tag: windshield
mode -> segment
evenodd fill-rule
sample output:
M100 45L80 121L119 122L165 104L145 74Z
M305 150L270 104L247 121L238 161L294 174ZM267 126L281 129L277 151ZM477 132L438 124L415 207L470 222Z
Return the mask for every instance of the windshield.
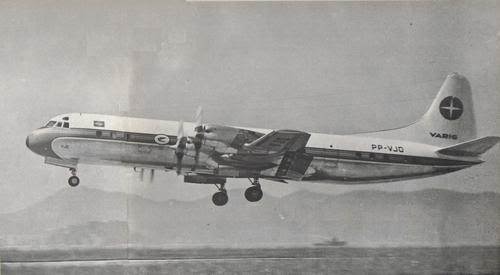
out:
M50 121L43 127L52 127L55 123L56 125L56 121Z

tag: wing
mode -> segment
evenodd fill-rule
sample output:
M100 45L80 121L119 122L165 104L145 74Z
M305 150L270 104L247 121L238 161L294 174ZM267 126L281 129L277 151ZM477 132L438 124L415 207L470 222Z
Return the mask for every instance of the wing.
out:
M302 149L306 146L307 142L310 137L310 134L304 132L292 130L280 130L276 131L273 131L261 137L254 141L249 144L245 144L242 151L248 154L255 155L259 154L270 155L281 155L287 152L294 152L298 151Z
M221 165L227 165L239 168L243 170L247 169L260 170L268 170L263 174L272 177L298 179L302 177L310 164L312 157L305 154L304 149L311 135L304 132L292 130L278 130L269 133L248 144L243 145L235 154L222 155L213 159Z

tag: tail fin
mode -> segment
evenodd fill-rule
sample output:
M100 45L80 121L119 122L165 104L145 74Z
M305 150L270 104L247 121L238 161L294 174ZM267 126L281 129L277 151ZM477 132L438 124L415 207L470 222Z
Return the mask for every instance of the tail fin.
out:
M478 156L484 153L490 149L494 146L500 141L500 137L491 136L486 137L461 143L453 146L448 147L438 150L439 153L448 155L457 156Z
M470 84L466 78L456 73L453 73L447 76L431 106L421 119L407 127L372 133L375 136L413 141L444 147L471 140L476 138L476 130Z

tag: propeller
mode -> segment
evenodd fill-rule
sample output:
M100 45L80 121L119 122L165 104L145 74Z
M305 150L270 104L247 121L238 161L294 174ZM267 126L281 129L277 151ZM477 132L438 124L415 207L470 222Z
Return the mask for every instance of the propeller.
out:
M177 159L177 174L179 175L181 172L182 164L182 160L184 156L186 150L187 138L184 133L183 123L182 119L179 123L178 133L177 138L177 142L175 150L175 154Z
M205 129L202 123L202 119L203 111L201 106L199 106L196 113L195 118L195 135L192 141L193 144L195 149L195 164L193 168L191 169L194 171L198 165L199 161L200 149L201 151L202 144L204 137Z

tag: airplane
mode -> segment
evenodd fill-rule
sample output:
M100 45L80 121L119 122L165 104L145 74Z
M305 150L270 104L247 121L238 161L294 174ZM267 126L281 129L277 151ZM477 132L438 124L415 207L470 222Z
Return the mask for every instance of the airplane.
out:
M182 122L82 113L61 114L52 118L42 127L33 131L26 139L26 145L31 151L44 157L46 164L69 168L71 175L68 180L69 186L76 187L80 181L77 175L77 166L81 164L118 165L131 167L143 176L145 170L149 170L151 180L155 170L173 171L184 177L184 182L200 184L213 184L219 189L212 197L213 203L219 207L229 202L225 186L227 178L248 178L251 185L245 192L245 198L251 202L257 202L264 196L259 179L281 182L294 181L309 181L342 184L360 184L390 182L441 175L483 163L480 157L500 140L498 136L476 137L476 132L470 84L465 77L457 73L451 73L446 78L428 111L416 122L404 127L374 132L339 135L315 133L285 129L274 130L202 123L202 109L197 110L195 122Z

